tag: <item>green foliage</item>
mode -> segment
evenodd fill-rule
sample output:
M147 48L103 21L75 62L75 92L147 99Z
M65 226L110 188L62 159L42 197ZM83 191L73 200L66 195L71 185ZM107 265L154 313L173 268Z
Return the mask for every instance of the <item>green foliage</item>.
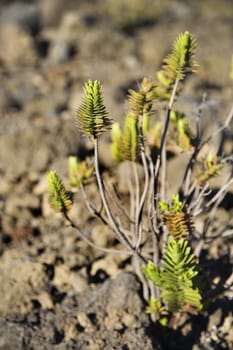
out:
M56 212L60 212L65 214L71 207L72 204L71 197L70 193L66 190L62 182L58 176L55 171L49 171L47 175L48 184L49 198L49 203L52 209L56 211Z
M170 114L171 122L172 122L177 133L177 144L181 149L186 150L190 149L192 141L192 135L187 118L184 113L181 113L177 111L171 111L171 116Z
M194 287L193 278L198 274L196 260L195 256L191 253L191 249L188 245L188 241L183 239L176 240L171 236L169 236L166 248L163 255L163 263L161 268L157 268L150 260L147 265L143 270L143 271L147 278L157 285L161 290L161 297L171 312L175 312L187 310L188 305L196 310L200 310L202 306L201 301L201 297L198 288Z
M174 82L173 80L167 77L163 70L157 72L156 76L157 80L157 84L155 88L155 92L156 98L160 101L168 101L170 100L173 88Z
M172 196L172 199L171 203L166 202L164 201L160 201L159 203L159 207L161 211L171 213L181 213L183 208L183 203L179 200L179 196L180 195L176 194Z
M163 127L162 122L158 121L150 129L147 134L148 142L149 146L152 148L154 148L159 149L159 148L161 144L162 129Z
M154 97L154 87L153 83L149 82L145 77L139 87L139 92L131 89L129 91L129 111L125 119L124 130L122 131L120 127L119 123L114 123L112 129L112 145L111 147L113 158L119 162L125 160L135 161L139 159L140 143L140 122L142 127L143 132L148 132L150 127L150 120Z
M129 90L129 106L130 112L132 112L135 116L137 118L140 116L148 117L150 112L152 108L154 97L155 97L154 92L154 85L151 81L150 83L147 78L144 78L142 82L139 87L139 91L136 91L132 89Z
M144 135L148 135L149 131L150 133L151 127L151 112L147 112L149 113L144 113L142 121L142 127L143 133Z
M177 150L185 152L191 150L193 143L193 136L189 124L188 120L185 114L177 111L172 110L170 114L170 119L171 123L168 131L168 135L166 145L166 149L172 153L177 153ZM148 144L152 147L159 149L161 143L162 129L163 126L161 121L157 121L154 125L150 126L150 125L143 129L145 135L147 136ZM150 118L144 118L150 122Z
M96 80L94 81L89 80L85 85L84 90L84 95L82 99L82 103L77 111L77 115L78 125L85 135L89 137L90 139L95 138L111 126L112 122L109 116L109 114L104 104L103 99L101 86L99 81Z
M185 31L175 40L172 53L166 57L161 71L157 73L157 83L144 78L137 91L130 89L128 97L129 109L122 128L119 123L113 123L104 104L100 82L89 80L85 85L81 105L77 111L78 127L94 142L94 169L85 162L81 162L75 157L69 157L70 183L72 187L81 187L87 209L113 231L117 239L134 258L137 273L143 284L144 297L150 300L147 312L154 314L163 326L168 323L167 310L173 312L198 310L202 308L200 292L194 283L198 274L196 257L192 254L188 241L194 230L193 216L211 209L210 220L206 220L203 230L203 243L208 238L207 231L213 221L213 213L217 207L205 195L210 188L209 181L212 177L219 175L225 160L211 155L201 162L199 172L193 176L199 160L201 149L206 142L202 141L197 133L195 140L196 144L184 170L183 183L180 184L179 191L184 199L184 204L178 194L173 195L171 201L158 201L158 198L166 198L168 185L167 178L168 151L179 150L188 150L192 147L193 137L190 130L188 120L184 114L173 110L174 103L183 85L179 83L189 74L195 71L196 64L194 60L196 41L193 35ZM128 160L130 170L127 174L129 201L125 202L114 183L113 192L103 179L100 169L97 137L110 127L112 140L111 148L114 159L119 162ZM48 177L50 206L55 210L63 213L68 221L91 246L96 246L69 216L67 212L71 205L70 195L55 172L49 172ZM84 185L95 169L99 199L98 210L89 197ZM151 283L147 285L138 268L138 262L147 263L143 271L147 278L159 288L154 289ZM158 117L158 112L161 102L167 101L165 119ZM217 205L226 193L220 189L215 196ZM115 249L102 247L97 247L104 251L119 252L120 248ZM154 258L159 260L157 265L147 260ZM142 166L138 167L131 163L141 161ZM152 126L153 113L156 119ZM155 290L157 298L149 297L154 295Z
M194 36L187 31L180 34L173 44L173 49L172 53L167 56L164 60L163 67L161 71L157 73L157 78L158 82L155 88L155 93L158 99L165 101L170 99L171 93L174 85L176 81L180 81L184 79L188 74L194 72L197 65L194 60L196 45L196 40Z
M216 155L214 156L210 154L207 158L208 159L204 159L203 163L201 165L202 169L200 170L197 178L199 183L202 184L208 181L212 178L217 176L220 174L222 167L223 169L223 164L220 163L217 156Z
M148 136L148 144L152 147L160 148L162 129L162 124L158 121L151 128L151 115L153 110L153 106L156 102L170 100L174 86L177 81L182 80L190 73L194 71L195 66L194 57L196 46L195 38L188 31L179 35L173 46L173 51L164 61L163 69L157 73L157 83L149 81L147 78L144 78L137 91L129 89L129 112L126 119L124 132L120 131L119 124L115 124L112 134L112 153L115 160L120 161L127 159L133 160L137 159L135 150L137 149L134 141L134 125L128 126L128 117L138 119L142 126L143 134ZM189 149L191 145L192 137L187 119L184 114L173 111L171 114L171 121L176 132L170 135L169 145L176 144L183 150ZM130 130L130 138L127 130ZM179 92L176 88L175 93Z
M194 71L196 67L196 64L194 60L194 56L196 47L196 41L194 36L187 31L180 34L173 44L173 52L165 58L164 63L164 73L167 77L173 81L179 80L183 80L187 74Z
M136 161L138 159L140 146L139 139L139 132L138 119L134 118L134 114L129 113L125 119L124 131L121 130L119 123L114 123L112 130L112 144L111 148L113 157L117 162L124 160Z
M121 150L122 135L122 131L119 123L115 122L114 124L113 122L111 133L112 142L111 146L111 150L113 158L118 162L120 162L124 160Z
M69 161L69 175L70 185L73 187L79 187L81 183L85 183L90 177L93 173L94 172L94 168L93 166L89 166L87 165L87 161L84 161L80 162L76 156L69 156L68 163Z
M147 266L143 268L143 271L148 280L152 281L153 283L159 287L162 287L162 284L161 275L159 270L152 261L148 261Z
M158 318L160 323L160 324L164 326L167 326L167 320L168 322L167 316L166 318L167 312L165 306L156 298L155 297L151 297L149 301L149 303L146 309L146 312L155 316L157 320Z
M194 226L191 214L184 211L183 204L179 199L179 195L177 194L172 196L172 200L171 203L163 201L159 201L159 207L161 212L161 216L163 220L165 225L167 226L168 232L171 235L176 239L178 239L189 236L194 230Z

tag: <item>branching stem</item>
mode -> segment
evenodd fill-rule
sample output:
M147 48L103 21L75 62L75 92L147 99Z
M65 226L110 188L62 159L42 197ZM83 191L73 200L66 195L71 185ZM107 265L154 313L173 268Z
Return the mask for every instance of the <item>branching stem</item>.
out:
M161 170L161 200L164 200L165 194L166 173L166 139L170 121L170 116L172 108L175 98L178 86L179 80L176 80L174 85L169 103L166 114L166 118L163 133L161 139L161 143L160 148L155 167L155 180L157 185L158 181L158 179L160 168ZM155 190L157 194L157 186L156 184L155 189Z
M108 201L106 197L105 192L103 180L100 173L99 166L98 142L98 138L94 138L93 142L94 144L94 160L96 176L97 181L100 194L103 205L109 220L110 226L114 229L115 233L119 240L120 241L130 250L132 254L137 256L139 258L145 263L146 263L146 259L137 251L134 248L127 238L126 238L124 234L120 229L118 223L116 222L110 209Z
M109 248L105 248L97 245L90 240L80 229L77 224L76 225L66 212L63 214L66 220L68 221L72 228L74 228L85 242L89 245L95 249L97 249L105 253L113 253L122 254L133 255L133 252L126 250Z
M143 209L149 187L149 171L147 162L146 158L144 141L143 128L142 124L143 120L142 114L139 118L139 133L140 141L141 155L144 171L145 176L143 193L142 194L140 200L138 211L136 217L136 231L138 238L136 245L136 249L138 249L141 243L142 237L142 229L141 224Z

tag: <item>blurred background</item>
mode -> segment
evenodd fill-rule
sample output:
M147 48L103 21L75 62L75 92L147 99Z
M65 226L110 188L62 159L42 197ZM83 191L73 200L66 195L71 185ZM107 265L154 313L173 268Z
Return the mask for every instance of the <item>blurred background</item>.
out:
M40 97L42 105L43 96L50 100L47 106L39 108L46 114L54 112L51 105L54 98L60 100L57 109L69 109L77 106L78 99L76 91L80 91L79 83L89 78L101 80L105 84L115 87L114 92L107 90L107 99L114 110L120 108L119 103L127 85L147 74L153 78L156 70L160 68L164 56L169 52L171 44L180 31L187 30L195 34L198 42L197 59L199 63L198 82L195 86L195 97L200 97L204 91L213 92L225 91L220 100L227 99L231 56L233 52L233 4L231 0L199 0L193 1L185 0L116 0L28 0L20 1L0 0L0 58L1 82L7 72L8 83L3 80L0 105L1 111L11 108L21 109L28 103ZM35 113L39 113L39 109L35 107ZM27 76L19 76L24 72ZM118 111L112 112L118 115Z
M145 75L153 80L156 71L160 68L164 57L170 52L172 43L179 33L188 30L196 36L198 44L197 53L197 60L200 66L196 75L189 79L180 100L184 112L192 113L206 95L205 109L208 125L213 125L213 121L222 120L229 111L232 100L232 82L229 77L233 45L233 0L182 0L153 0L28 0L20 1L0 0L0 204L2 215L0 222L2 232L8 237L20 228L39 227L38 221L41 214L45 213L42 197L47 190L44 175L48 169L56 169L61 175L67 175L67 154L76 153L84 143L74 125L75 110L79 106L83 83L88 79L98 79L103 83L105 102L113 118L121 121L126 109L125 96L129 87L135 87L138 82ZM101 161L104 165L109 166L109 155L105 146Z

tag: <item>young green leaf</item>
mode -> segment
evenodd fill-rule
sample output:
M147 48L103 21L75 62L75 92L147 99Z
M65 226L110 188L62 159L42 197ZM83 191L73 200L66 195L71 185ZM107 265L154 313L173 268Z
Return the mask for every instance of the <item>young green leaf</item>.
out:
M112 126L111 135L112 142L111 146L111 150L114 161L115 160L118 162L120 162L124 160L121 150L122 138L122 131L119 123L115 122Z
M221 174L221 171L224 166L221 162L220 164L218 157L215 155L209 154L207 158L207 159L204 160L202 165L204 169L200 170L199 169L198 180L201 185L213 178Z
M111 135L112 137L112 143L111 147L113 158L119 162L125 160L136 161L138 157L140 148L139 139L139 133L138 120L132 112L127 114L125 121L124 130L122 131L120 127L119 123L114 123L113 126Z
M166 101L170 100L173 89L174 84L178 81L182 80L189 74L195 71L197 65L194 59L196 47L196 40L194 36L187 31L180 34L173 44L173 48L172 53L167 56L163 61L164 63L161 71L157 73L157 79L158 81L155 87L154 92L158 100L162 101ZM179 90L176 91L179 93Z
M163 201L159 201L159 206L161 213L162 218L164 223L167 227L169 235L172 235L176 239L178 239L189 236L194 230L194 226L191 214L185 212L183 208L183 203L180 201L178 193L172 196L171 203Z
M155 284L159 286L161 283L160 273L158 269L154 264L152 261L148 261L147 266L142 268L143 272L147 278L147 279L151 281Z
M140 117L138 116L145 116L143 117L149 116L149 112L151 111L153 103L154 97L155 99L154 90L154 83L150 82L147 78L144 78L139 87L139 91L136 91L132 89L129 90L129 108L130 112L134 114L136 119Z
M94 171L94 167L92 166L88 166L86 160L82 161L78 161L80 160L75 156L69 156L68 160L69 166L69 175L70 185L77 188L82 184L80 183L85 183L90 177L93 173Z
M194 36L187 31L180 34L173 44L173 52L165 58L164 62L164 66L163 68L166 76L174 82L177 80L183 80L188 73L194 72L197 65L194 60L195 51L196 47L196 40Z
M181 113L177 111L171 111L170 118L177 135L176 136L176 142L179 147L183 150L187 150L190 149L193 138L189 125L188 120L184 113Z
M99 81L95 80L96 81L89 80L84 87L84 95L82 99L81 105L77 111L77 115L78 125L82 132L91 139L95 138L111 126L112 121L106 108L103 101L102 89Z
M49 196L49 203L52 209L56 211L57 212L65 213L70 209L72 204L71 197L70 193L66 190L62 182L58 176L55 171L51 171L47 173L48 188Z
M169 236L166 248L164 252L163 263L159 269L155 266L153 262L149 261L147 265L143 270L145 276L161 289L161 295L162 299L170 311L175 312L184 310L188 310L189 307L200 310L202 306L201 301L201 296L199 290L194 286L193 279L198 274L196 261L195 257L192 253L187 240L182 239L176 240L171 236ZM150 303L150 310L152 309L157 310L158 306L157 300Z

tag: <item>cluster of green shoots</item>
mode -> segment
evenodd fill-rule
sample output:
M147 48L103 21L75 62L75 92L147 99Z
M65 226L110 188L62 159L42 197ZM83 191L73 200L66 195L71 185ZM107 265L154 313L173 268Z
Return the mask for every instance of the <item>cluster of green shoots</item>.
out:
M119 243L118 247L97 247L83 231L79 225L69 214L72 203L70 194L55 171L48 172L49 202L54 210L63 214L66 219L88 244L105 252L116 253L125 253L131 255L135 270L142 283L144 296L149 305L147 309L155 318L166 324L170 315L185 312L197 313L203 306L201 291L198 285L198 277L199 273L198 258L212 225L217 207L224 197L232 181L231 176L222 188L216 191L210 199L205 195L212 193L211 179L220 174L223 167L227 162L223 154L208 154L204 160L200 155L204 145L209 144L227 128L232 117L232 110L223 126L219 127L214 135L209 136L207 140L202 140L200 134L200 117L196 119L195 132L191 128L188 117L183 113L175 109L176 103L184 87L186 77L195 73L198 66L195 60L196 41L194 36L186 31L178 36L173 45L171 53L164 59L162 69L158 72L154 81L144 78L136 91L131 89L128 93L128 109L123 126L112 120L104 102L102 87L99 81L89 81L85 83L83 98L76 114L79 129L93 144L93 162L91 166L86 161L80 162L76 156L69 157L70 185L81 191L88 210L114 233ZM121 201L121 195L114 186L111 191L105 182L99 166L99 139L104 131L111 129L111 148L113 157L118 163L124 162L128 179L128 202ZM190 156L183 173L178 191L171 198L167 198L167 174L168 154L180 154L185 152ZM101 203L100 210L88 197L86 189L91 178L95 179ZM202 232L197 231L194 224L196 215L207 214ZM160 107L166 112L162 120L157 117L157 112ZM139 176L139 168L143 169L143 182ZM193 247L190 242L199 242Z

